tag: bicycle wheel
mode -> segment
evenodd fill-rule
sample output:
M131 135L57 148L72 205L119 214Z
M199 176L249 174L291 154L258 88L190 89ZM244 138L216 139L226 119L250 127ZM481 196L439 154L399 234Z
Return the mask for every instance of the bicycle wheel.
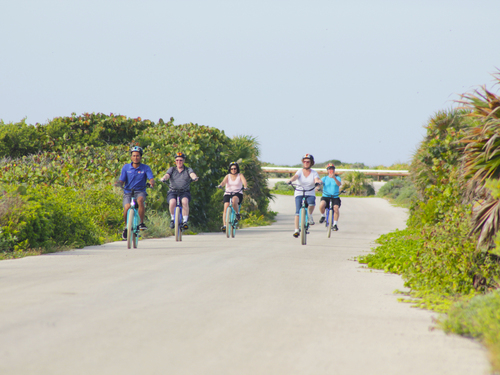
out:
M307 237L307 228L306 223L307 217L306 212L306 208L301 208L300 215L300 221L301 239L301 243L302 245L306 245Z
M127 213L127 248L129 249L131 248L133 239L132 238L134 225L133 227L134 221L134 209L130 208Z
M140 222L140 218L138 214L138 211L134 210L134 221L132 233L132 242L133 248L137 248L138 244L138 240L139 234L138 226Z
M180 207L177 206L175 209L174 217L174 221L175 225L174 224L175 237L176 241L180 241L182 240L181 233L181 224L180 219L181 221L180 214Z
M328 217L327 230L328 238L330 238L333 224L334 210L332 209L330 210L328 210Z
M226 209L225 221L226 229L226 237L229 239L232 231L232 227L231 222L232 224L231 218L232 210L230 206Z
M232 210L231 213L231 224L232 222L231 229L231 237L233 238L235 237L236 227L236 215L234 210Z

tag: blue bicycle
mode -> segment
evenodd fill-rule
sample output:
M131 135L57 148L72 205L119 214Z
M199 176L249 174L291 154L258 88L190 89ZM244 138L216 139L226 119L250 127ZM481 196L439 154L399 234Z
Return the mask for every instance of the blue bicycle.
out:
M333 198L337 198L338 196L336 197L326 197L324 198L328 198L328 204L325 208L325 225L327 229L327 237L330 238L332 229L336 230L338 230L333 228L334 219ZM345 193L345 191L341 191L338 195Z
M300 185L296 185L292 183L288 183L297 191L301 191L303 193L301 207L299 213L299 228L301 240L301 245L306 245L307 241L307 234L309 234L308 204L306 198L306 192L312 191L312 190L316 189L316 186L310 189L306 190Z
M176 189L170 188L169 192L170 191L176 193L176 205L173 216L172 220L174 221L174 228L175 238L177 242L182 241L182 233L183 229L184 222L183 224L182 205L181 199L180 197L182 193L189 191L189 186L190 182L189 181L188 185L180 189ZM160 181L161 182L167 182L165 181ZM197 179L191 181L196 181Z

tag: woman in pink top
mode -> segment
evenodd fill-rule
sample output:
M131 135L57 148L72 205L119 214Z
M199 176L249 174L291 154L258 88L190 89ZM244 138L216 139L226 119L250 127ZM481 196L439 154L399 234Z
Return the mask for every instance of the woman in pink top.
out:
M247 189L247 182L244 176L240 173L240 169L238 163L232 162L229 166L229 170L227 174L224 179L219 186L222 187L226 186L224 197L223 223L222 230L224 233L226 229L225 223L225 219L226 211L231 201L233 208L237 212L236 217L237 220L240 220L240 216L239 212L238 207L241 203L243 199L242 188Z

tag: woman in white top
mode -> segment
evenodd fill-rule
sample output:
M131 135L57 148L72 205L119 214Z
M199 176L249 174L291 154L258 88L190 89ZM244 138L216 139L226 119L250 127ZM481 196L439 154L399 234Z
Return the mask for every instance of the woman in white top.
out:
M302 187L297 188L294 195L295 197L296 208L295 219L295 230L293 235L296 239L299 235L299 213L302 203L303 190L310 190L305 192L306 200L309 212L309 224L314 226L314 221L312 215L314 211L316 198L315 195L315 190L311 190L318 184L319 185L322 183L317 172L311 169L314 164L314 157L310 154L305 154L302 158L303 168L297 171L295 175L291 178L289 182L298 181L298 185Z
M237 220L240 220L239 206L243 200L242 188L247 189L247 182L244 176L240 172L240 168L237 162L230 163L228 173L220 184L220 188L226 186L224 197L223 224L222 229L224 233L226 229L225 223L225 219L226 211L229 206L230 202L231 202L234 209L237 212L236 217Z

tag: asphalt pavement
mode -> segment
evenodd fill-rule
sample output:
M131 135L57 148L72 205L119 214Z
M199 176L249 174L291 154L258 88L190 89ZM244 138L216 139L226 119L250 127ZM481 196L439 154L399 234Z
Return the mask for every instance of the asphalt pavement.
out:
M228 239L221 233L184 236L181 244L171 238L140 241L138 249L128 250L123 242L40 256L0 262L0 374L73 374L359 374L487 374L489 367L484 349L476 342L434 329L433 314L398 302L394 290L404 288L400 276L367 269L355 261L356 256L369 252L378 236L405 225L406 211L378 198L343 198L338 230L328 240L325 227L317 223L312 227L306 247L292 237L294 208L292 196L279 196L272 208L280 213L272 226L239 230L235 239Z

